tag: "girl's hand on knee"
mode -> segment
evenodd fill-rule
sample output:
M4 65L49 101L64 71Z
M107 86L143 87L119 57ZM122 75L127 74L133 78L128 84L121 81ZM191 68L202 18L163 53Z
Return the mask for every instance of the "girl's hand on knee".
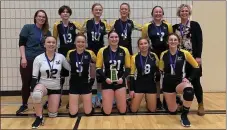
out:
M186 78L185 77L182 81L182 82L189 83L191 82Z

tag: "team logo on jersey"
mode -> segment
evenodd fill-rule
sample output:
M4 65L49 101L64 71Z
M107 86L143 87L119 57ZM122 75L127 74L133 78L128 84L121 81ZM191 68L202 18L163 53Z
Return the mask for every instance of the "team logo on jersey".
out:
M60 60L58 61L56 61L57 66L59 63L60 65Z
M164 26L163 25L163 29L166 30L168 28Z
M68 29L73 30L73 26L72 26Z
M119 53L119 56L123 56L123 53Z
M84 55L84 59L88 59L88 55Z
M127 23L128 27L131 27L133 25L131 23Z
M100 30L103 31L104 29L104 27L102 26L100 26Z
M181 56L176 59L178 60L182 60L182 56Z

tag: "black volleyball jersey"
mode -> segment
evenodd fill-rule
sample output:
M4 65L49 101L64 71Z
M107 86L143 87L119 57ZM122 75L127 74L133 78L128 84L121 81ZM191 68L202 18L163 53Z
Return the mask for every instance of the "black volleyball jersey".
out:
M168 48L167 43L167 39L169 34L173 32L172 25L169 23L163 20L160 26L156 26L154 22L150 22L145 24L142 29L142 37L145 38L149 38L151 41L152 48L155 50L156 49L162 49L160 50L164 51Z
M119 36L119 45L125 47L129 50L130 54L132 54L132 44L131 46L132 42L132 31L135 30L141 30L142 28L142 26L134 22L133 20L127 19L127 21L123 21L120 19L114 21L108 26L110 26L109 29L110 30L114 29L118 34Z
M178 77L180 77L184 78L185 76L185 68L186 62L187 62L192 65L193 68L199 68L199 66L195 59L192 56L188 51L181 49L179 49L175 55L172 55L169 50L163 51L160 58L159 69L163 72L164 76L165 74L174 75Z
M90 74L89 76L90 68L90 63L92 62L96 62L96 56L93 52L89 50L85 50L82 54L78 54L76 50L77 49L72 49L74 50L70 50L67 54L67 59L71 66L71 76L75 77L79 77L74 79L76 80L81 79L81 78L86 80L90 79Z
M58 52L64 55L65 57L67 53L67 52L72 49L75 48L75 43L74 45L75 39L75 38L77 34L80 30L81 29L81 25L79 23L75 22L70 22L70 20L67 27L65 27L62 22L63 21L59 21L55 22L53 29L53 35L56 39L59 38L60 44L59 49L58 47Z
M134 79L147 78L151 78L151 80L154 79L155 73L157 72L159 65L159 60L156 54L152 52L150 52L146 57L141 55L140 53L134 54L131 59L131 71L130 76L134 76L136 78Z
M104 69L105 76L108 78L110 78L110 68L112 64L116 69L118 73L118 76L119 78L123 76L125 68L130 68L130 55L127 48L120 46L118 48L116 52L114 52L109 48L111 47L108 46L101 48L98 53L97 58L96 66L97 70L100 69Z
M107 24L105 20L100 20L100 22L99 23L95 23L94 18L91 19L87 20L86 20L83 25L82 28L82 32L85 33L85 32L87 33L87 37L88 49L92 50L96 55L98 51L98 50L104 46L104 35L108 34L107 33L107 27L106 29Z

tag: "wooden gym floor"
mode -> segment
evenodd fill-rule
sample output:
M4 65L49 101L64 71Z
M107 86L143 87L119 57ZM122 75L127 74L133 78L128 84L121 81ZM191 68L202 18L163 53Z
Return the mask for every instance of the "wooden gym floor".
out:
M206 115L201 117L196 114L197 106L196 97L192 105L189 116L192 126L189 128L181 127L179 115L170 115L163 111L159 111L153 114L147 113L145 108L145 104L146 103L142 102L140 111L134 115L129 113L124 116L118 115L114 110L112 115L107 117L102 115L100 112L100 109L96 109L95 114L90 117L86 117L81 113L77 118L68 118L68 110L65 108L68 98L67 96L63 96L63 100L61 108L59 110L59 117L53 119L47 117L47 110L44 110L44 119L45 121L44 126L40 126L39 129L226 129L226 93L204 93L204 103L206 111ZM1 96L1 129L31 129L31 125L35 119L34 114L31 103L31 99L29 99L29 110L19 117L14 114L21 104L21 97L17 96ZM82 112L82 104L80 110Z

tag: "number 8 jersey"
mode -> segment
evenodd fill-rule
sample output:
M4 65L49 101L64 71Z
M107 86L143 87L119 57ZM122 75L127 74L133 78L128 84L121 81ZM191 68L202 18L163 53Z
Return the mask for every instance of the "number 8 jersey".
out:
M60 74L62 67L62 66L68 70L69 70L70 72L71 68L65 57L61 54L57 53L55 53L55 55L52 61L49 61L46 57L45 53L43 53L39 55L35 58L33 65L33 79L38 79L39 75L40 77L40 81L39 79L38 84L42 84L43 85L47 88L52 90L56 90L61 89L60 82ZM35 87L34 85L33 87Z

